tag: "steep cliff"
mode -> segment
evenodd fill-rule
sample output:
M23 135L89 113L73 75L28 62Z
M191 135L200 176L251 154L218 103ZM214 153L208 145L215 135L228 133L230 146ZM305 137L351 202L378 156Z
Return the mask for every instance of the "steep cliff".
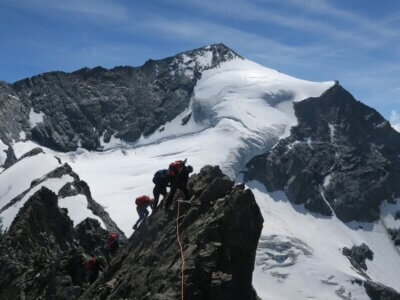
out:
M299 125L292 127L290 136L282 140L267 153L257 156L248 163L247 180L256 179L263 183L269 191L284 190L289 200L296 204L303 204L308 210L328 216L334 214L343 221L373 221L378 219L380 206L384 200L392 200L400 195L400 136L378 112L354 99L350 93L337 84L318 97L294 103L295 112Z
M185 264L184 269L184 294L186 299L258 299L252 285L252 277L257 246L263 223L263 219L251 191L240 185L236 185L216 167L207 166L191 177L188 185L192 198L188 201L183 201L179 192L175 197L173 209L167 211L161 206L140 225L138 229L124 245L95 282L89 286L84 265L91 254L109 256L104 247L108 232L102 229L98 221L87 219L74 227L65 209L59 208L56 194L44 187L35 193L23 206L4 237L0 241L0 299L7 299L93 299L176 299L180 297L180 287L181 257L176 232L178 222ZM177 208L179 202L179 217L176 221Z
M176 198L180 203L179 227L185 261L184 276L184 294L186 299L257 299L251 283L256 249L262 227L263 219L251 191L233 183L216 167L206 166L198 174L191 177L189 184L189 190L193 195L189 201L181 201L179 194ZM174 210L166 212L161 208L148 218L130 238L126 247L114 260L98 281L91 285L83 297L89 299L180 299L180 278L181 258L176 233L176 216L177 202Z

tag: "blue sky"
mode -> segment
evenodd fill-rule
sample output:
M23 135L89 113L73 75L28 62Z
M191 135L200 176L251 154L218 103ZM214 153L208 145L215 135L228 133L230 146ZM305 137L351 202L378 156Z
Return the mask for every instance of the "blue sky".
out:
M43 72L55 70L71 71L88 66L142 65L149 58L157 59L209 44L222 42L247 58L290 75L309 80L320 81L336 79L358 99L375 108L393 122L400 122L400 11L400 1L394 0L377 1L369 0L174 0L138 1L134 0L0 0L0 80L11 82Z

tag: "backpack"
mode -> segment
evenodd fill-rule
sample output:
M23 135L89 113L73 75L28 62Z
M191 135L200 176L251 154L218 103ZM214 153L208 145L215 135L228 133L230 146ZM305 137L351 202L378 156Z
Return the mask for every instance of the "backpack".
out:
M180 160L175 161L171 163L170 164L169 166L167 175L172 177L178 174L182 169L185 165L186 161L186 158L184 161Z
M114 232L109 236L107 243L108 246L112 245L114 241L118 240L118 233Z
M163 180L164 182L166 179L165 177L167 176L168 170L162 169L164 170L160 170L155 173L152 182L153 180L153 183L157 185L157 184L161 184Z
M135 201L135 204L139 206L141 206L146 205L150 203L150 198L148 196L144 195L137 197Z
M94 270L96 263L96 258L94 257L90 257L88 261L87 260L86 268L89 272L90 271Z

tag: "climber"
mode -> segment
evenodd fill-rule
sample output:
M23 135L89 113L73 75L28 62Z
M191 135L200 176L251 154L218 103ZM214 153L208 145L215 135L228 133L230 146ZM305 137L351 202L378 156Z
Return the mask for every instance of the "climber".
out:
M158 205L160 195L162 195L164 200L167 194L167 186L170 186L169 182L167 172L168 174L168 170L165 169L157 171L154 175L153 180L152 180L155 185L153 189L154 202L153 207L153 211Z
M107 241L107 247L108 251L112 257L113 256L114 256L118 250L119 248L119 236L117 232L112 232Z
M190 199L189 193L187 187L188 180L189 178L189 174L193 172L193 167L189 165L190 166L185 166L186 160L184 161L178 161L171 164L168 172L171 188L165 203L165 209L169 209L168 208L174 196L177 189L183 192L186 200Z
M147 195L143 195L136 198L135 203L137 206L137 212L139 216L139 218L133 227L134 230L136 230L140 222L148 216L149 212L147 209L148 206L152 206L154 202L154 199L152 199L148 196Z
M105 261L103 257L101 256L95 257L97 256L91 256L88 260L86 266L86 268L88 272L88 280L91 285L98 277L99 275L99 272L103 270L105 267Z

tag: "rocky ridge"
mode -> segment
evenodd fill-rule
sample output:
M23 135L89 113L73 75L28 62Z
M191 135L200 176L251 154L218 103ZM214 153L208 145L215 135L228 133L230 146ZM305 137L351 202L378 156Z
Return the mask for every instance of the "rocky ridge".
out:
M216 167L206 166L198 174L191 177L189 183L189 190L193 195L189 201L181 201L179 195L174 199L180 202L180 211L179 226L185 259L184 282L184 291L185 299L257 299L251 283L256 249L262 226L263 220L251 190L245 190L243 185L236 185ZM94 284L89 287L82 298L99 299L180 299L180 256L176 233L175 217L177 208L175 203L174 212L165 212L164 208L160 208L142 224L129 240L125 249L112 261L110 266Z
M32 196L23 207L7 232L0 240L0 299L76 299L87 285L85 267L87 257L95 251L101 252L105 243L100 237L109 234L102 228L97 220L91 220L91 236L98 236L97 240L102 240L102 242L94 246L87 252L79 245L78 229L85 224L80 224L74 229L65 209L58 208L56 194L44 187L43 187Z
M175 198L173 210L169 211L160 208L144 221L95 282L89 286L87 282L84 265L89 254L103 254L104 241L107 234L96 220L86 219L74 228L65 210L58 207L56 194L44 187L35 193L25 204L0 242L0 299L7 299L119 299L123 298L136 299L178 299L180 292L180 261L179 248L176 237L176 222L175 217L178 200L180 208L179 228L185 259L185 297L189 299L257 299L251 283L257 244L261 232L263 220L251 190L246 190L243 185L236 185L216 167L207 166L190 178L189 189L192 196L189 201L183 201L178 193Z
M0 208L0 213L2 213L24 199L29 194L35 189L41 186L45 186L47 181L50 179L60 179L64 176L70 176L73 180L65 183L56 194L60 199L63 198L79 195L83 195L86 199L88 209L92 211L92 213L100 218L108 230L118 232L122 238L125 238L124 234L118 227L101 205L94 200L91 195L90 189L86 182L80 179L80 178L67 163L65 163L46 174L40 178L35 179L31 182L30 187L9 201L7 204ZM41 148L35 148L22 156L18 161L20 161L28 157L37 155L44 152Z
M345 246L342 250L342 254L346 256L349 260L351 264L359 273L368 278L367 274L363 271L367 271L366 259L371 260L373 260L373 253L370 249L366 244L363 244L359 246L354 246L350 249L346 247Z
M318 97L294 103L294 109L299 125L292 127L290 136L281 140L267 153L254 157L247 165L246 180L254 179L263 183L269 191L284 190L289 200L296 204L303 204L309 211L328 216L334 214L344 222L356 220L370 222L379 219L380 205L385 200L394 201L400 194L400 136L378 112L354 99L351 94L337 84Z
M101 150L103 143L108 143L112 136L134 143L141 135L149 135L162 125L173 119L188 106L195 85L204 70L218 66L220 63L240 56L222 44L216 44L183 53L160 60L149 60L141 67L120 66L109 70L101 67L91 69L85 68L71 73L59 72L45 73L10 84L0 82L0 139L8 146L13 139L17 141L26 138L30 138L42 145L60 151L71 151L81 147L91 150Z

